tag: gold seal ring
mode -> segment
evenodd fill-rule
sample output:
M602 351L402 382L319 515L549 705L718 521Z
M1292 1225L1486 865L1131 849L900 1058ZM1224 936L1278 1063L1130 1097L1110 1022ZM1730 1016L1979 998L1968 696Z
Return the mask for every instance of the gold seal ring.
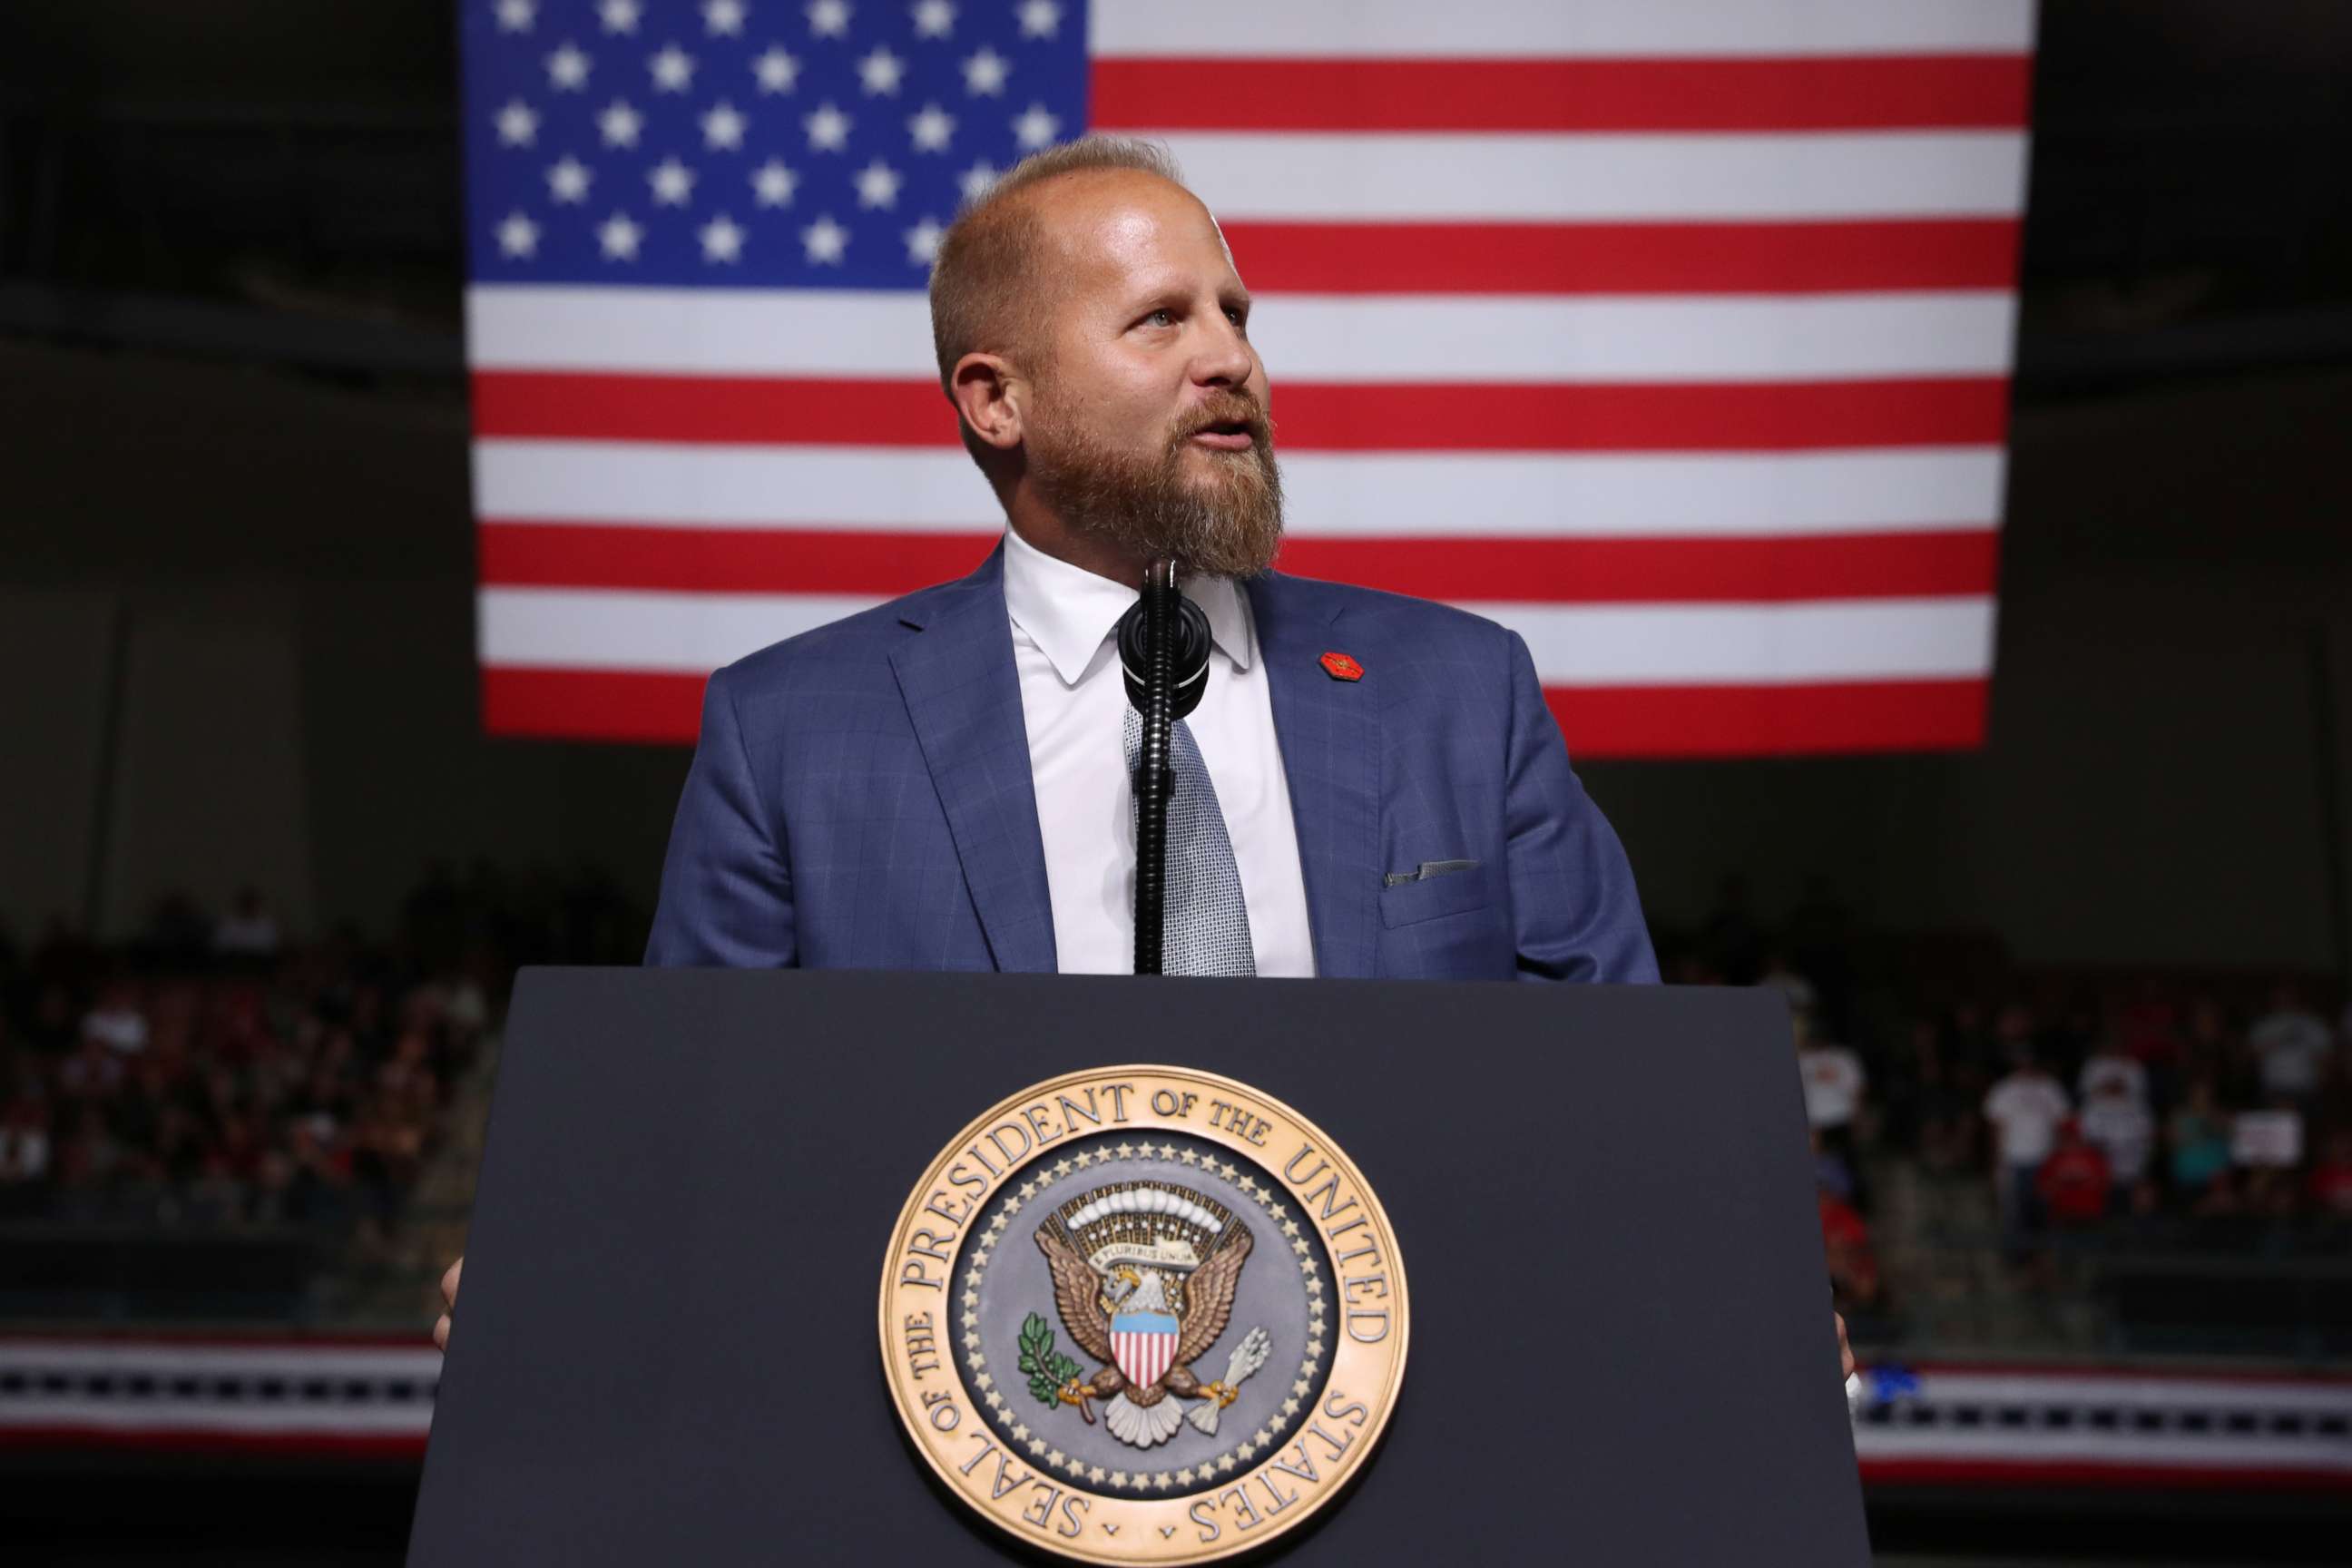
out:
M963 1128L916 1184L891 1238L880 1289L880 1348L890 1394L914 1447L950 1492L1012 1537L1066 1556L1097 1563L1207 1563L1263 1545L1333 1503L1378 1443L1397 1401L1410 1326L1403 1268L1385 1213L1359 1170L1319 1128L1280 1101L1234 1079L1175 1066L1125 1066L1064 1074L1007 1098Z

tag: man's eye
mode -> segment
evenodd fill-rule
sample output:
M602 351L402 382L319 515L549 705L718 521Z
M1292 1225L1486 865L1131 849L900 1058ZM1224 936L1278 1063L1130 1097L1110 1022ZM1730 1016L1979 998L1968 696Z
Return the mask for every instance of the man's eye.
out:
M1245 312L1237 307L1227 307L1224 312L1228 320L1238 328L1245 326Z
M1146 320L1154 326L1167 326L1174 324L1174 319L1171 311L1165 307L1154 310Z

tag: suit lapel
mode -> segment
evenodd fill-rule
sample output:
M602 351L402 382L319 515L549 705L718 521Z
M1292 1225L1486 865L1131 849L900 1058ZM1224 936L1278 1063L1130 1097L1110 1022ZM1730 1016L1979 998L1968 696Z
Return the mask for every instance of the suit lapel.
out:
M1378 669L1370 666L1359 681L1335 680L1319 664L1322 654L1333 650L1341 616L1338 595L1317 595L1297 580L1268 573L1249 582L1256 633L1265 665L1278 740L1300 852L1318 976L1370 977L1375 973L1380 865Z
M920 619L905 617L919 633L894 650L890 659L916 735L954 839L966 884L999 971L1048 973L1057 968L1052 915L1020 690L1003 588L1001 543L979 570L925 606Z

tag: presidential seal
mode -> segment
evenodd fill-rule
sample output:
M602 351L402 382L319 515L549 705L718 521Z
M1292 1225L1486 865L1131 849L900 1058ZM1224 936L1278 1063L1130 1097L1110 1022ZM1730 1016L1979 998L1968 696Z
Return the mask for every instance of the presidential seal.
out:
M1123 1067L1071 1074L1014 1094L961 1130L916 1185L891 1239L880 1292L880 1340L887 1385L914 1446L951 1492L1013 1536L1076 1558L1104 1563L1208 1562L1261 1545L1331 1503L1377 1442L1395 1402L1408 1343L1406 1282L1385 1215L1359 1172L1318 1128L1284 1104L1234 1080L1175 1067Z

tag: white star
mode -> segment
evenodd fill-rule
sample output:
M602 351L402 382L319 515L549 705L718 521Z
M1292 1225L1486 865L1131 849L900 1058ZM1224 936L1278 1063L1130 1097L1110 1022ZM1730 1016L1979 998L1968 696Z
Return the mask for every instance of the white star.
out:
M1030 109L1012 122L1019 144L1024 151L1033 152L1040 150L1052 143L1060 128L1060 121L1048 111L1042 103L1033 103Z
M945 228L934 219L927 216L912 227L903 232L910 264L928 266L935 261L939 247Z
M762 207L789 205L794 195L798 181L798 175L778 159L772 158L750 175L758 204Z
M956 121L935 103L929 103L918 113L908 120L908 127L913 145L918 152L945 152L952 136Z
M804 118L803 123L813 151L845 152L852 120L831 102L825 102L814 112Z
M673 42L649 58L648 64L656 90L684 92L689 86L696 61Z
M723 213L698 231L706 261L732 263L740 258L746 233Z
M635 260L644 230L625 214L616 213L597 229L602 248L606 258L615 259Z
M801 232L808 261L813 263L838 265L843 260L849 237L848 232L826 215Z
M709 36L740 36L747 9L741 0L707 0L701 9Z
M696 177L695 174L672 155L651 170L648 176L656 205L687 205Z
M496 0L495 9L499 29L502 32L520 33L530 31L534 22L536 0Z
M613 147L635 147L643 124L643 116L624 100L616 100L598 115L597 123L606 145Z
M977 96L996 96L1001 94L1010 71L1010 63L989 47L984 47L962 62L961 68L966 80L968 92Z
M851 8L846 0L811 0L804 9L813 33L819 37L846 37Z
M699 120L709 147L713 150L740 150L747 121L745 117L723 99Z
M794 89L800 62L780 46L772 46L752 61L761 93L790 93Z
M593 177L593 171L568 153L562 160L545 172L552 199L559 204L583 202Z
M523 213L518 211L511 214L498 226L497 236L502 254L509 258L528 258L534 255L540 231L538 226Z
M1036 38L1051 37L1056 34L1063 9L1055 0L1024 0L1017 9L1024 37Z
M951 30L956 16L956 6L949 0L919 0L912 9L917 37L946 37Z
M545 59L552 88L557 90L575 90L584 87L592 63L589 57L575 45L568 41Z
M533 142L540 118L529 106L519 100L513 100L499 111L496 120L500 142L508 146L528 146Z
M887 47L878 47L858 61L857 68L863 89L868 95L894 95L898 91L906 67L906 61L889 52Z
M958 178L964 200L968 203L977 201L999 179L1001 172L985 160L976 163Z
M597 7L604 31L610 34L634 34L640 19L641 7L640 0L601 0Z

